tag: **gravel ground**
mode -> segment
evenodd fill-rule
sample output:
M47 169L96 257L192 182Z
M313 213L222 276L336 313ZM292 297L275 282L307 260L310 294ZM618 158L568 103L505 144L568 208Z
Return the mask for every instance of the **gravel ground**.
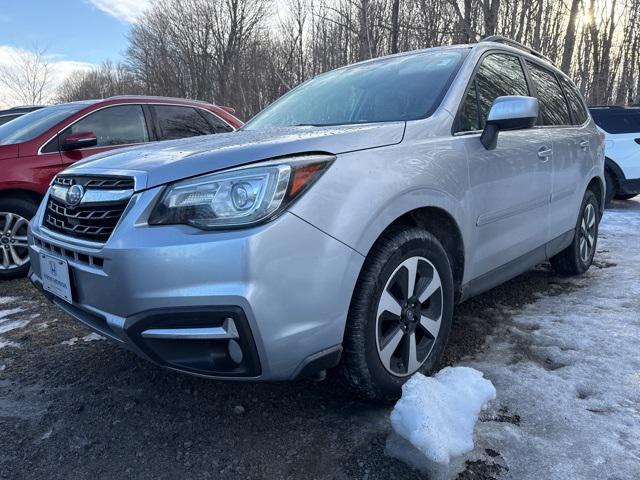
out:
M187 376L158 368L96 336L48 303L25 279L0 283L0 478L130 478L205 479L209 478L402 479L425 478L425 474L383 454L390 429L389 409L358 401L342 390L330 373L327 381L261 384L220 382ZM544 294L560 295L573 288L542 266L462 305L456 311L452 336L443 366L479 351L496 324L496 310L512 311ZM487 479L500 477L505 470L499 451L486 451L486 459L467 463L460 479ZM500 409L498 417L484 420L519 423L518 413Z

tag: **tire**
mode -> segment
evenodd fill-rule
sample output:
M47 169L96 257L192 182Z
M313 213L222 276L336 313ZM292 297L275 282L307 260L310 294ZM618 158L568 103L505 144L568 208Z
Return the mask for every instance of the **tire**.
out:
M22 198L5 198L0 200L0 280L4 280L26 276L30 267L26 238L27 222L35 215L38 205L33 201ZM24 263L19 263L16 259L24 260Z
M580 275L587 271L591 265L596 250L597 244L599 220L599 207L597 199L595 195L591 190L587 190L582 203L575 229L574 238L571 244L564 250L550 259L551 265L558 273L570 275Z
M616 195L617 189L617 181L614 175L607 169L605 169L605 176L606 190L605 205L607 206L611 204Z
M628 200L638 195L636 194L617 194L613 197L618 200L624 200L622 201Z
M401 395L401 387L414 371L430 374L438 366L449 337L454 303L452 271L447 254L437 239L427 231L418 228L394 229L386 233L377 241L366 259L355 288L348 316L341 367L342 374L347 386L361 396L374 401L386 403L396 400ZM403 302L404 292L410 288L408 280L410 269L416 272L414 295L408 302ZM412 337L416 347L412 356ZM390 305L391 311L382 307Z

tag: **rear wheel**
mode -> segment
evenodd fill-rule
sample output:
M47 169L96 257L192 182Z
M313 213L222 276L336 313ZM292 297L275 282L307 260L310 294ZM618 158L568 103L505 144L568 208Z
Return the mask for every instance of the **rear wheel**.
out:
M417 227L403 230L396 230L383 235L376 244L367 258L356 287L349 313L345 337L342 370L349 386L360 394L370 399L381 401L393 401L400 395L402 384L415 372L430 373L438 364L448 340L453 310L453 283L451 269L446 252L436 238L429 233Z
M587 190L584 197L577 223L572 244L564 250L550 259L552 265L557 272L570 275L578 275L584 273L590 266L593 260L597 244L599 217L599 207L597 199L595 195L591 190Z
M605 205L609 205L616 196L617 188L617 181L613 174L607 168L605 171L606 194L605 201Z
M0 280L21 277L27 274L29 267L29 260L27 236L28 222L34 216L37 209L35 202L19 198L0 199Z

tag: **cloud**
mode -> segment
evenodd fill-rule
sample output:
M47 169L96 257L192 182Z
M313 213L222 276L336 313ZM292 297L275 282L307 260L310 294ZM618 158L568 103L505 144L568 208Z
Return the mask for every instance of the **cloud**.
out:
M50 99L54 98L57 89L68 76L75 71L82 70L89 70L98 66L90 63L71 60L59 54L52 54L46 53L45 58L50 67L50 81L47 89ZM29 52L9 45L0 45L0 69L10 69L17 68L17 60L20 55ZM11 91L0 85L0 107L7 107L21 103L20 100L16 99Z
M87 0L97 8L121 21L129 23L135 23L140 16L150 5L150 0Z

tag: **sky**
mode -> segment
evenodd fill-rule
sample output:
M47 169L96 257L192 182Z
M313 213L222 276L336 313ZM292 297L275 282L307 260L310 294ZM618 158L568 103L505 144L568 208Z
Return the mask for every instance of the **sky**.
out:
M46 49L48 60L52 65L56 84L60 82L73 71L79 69L88 69L108 59L116 61L122 58L127 46L127 35L132 25L150 4L152 0L0 0L0 65L11 65L16 53L21 50ZM0 97L6 97L6 92L0 91ZM10 99L4 103L10 103Z

